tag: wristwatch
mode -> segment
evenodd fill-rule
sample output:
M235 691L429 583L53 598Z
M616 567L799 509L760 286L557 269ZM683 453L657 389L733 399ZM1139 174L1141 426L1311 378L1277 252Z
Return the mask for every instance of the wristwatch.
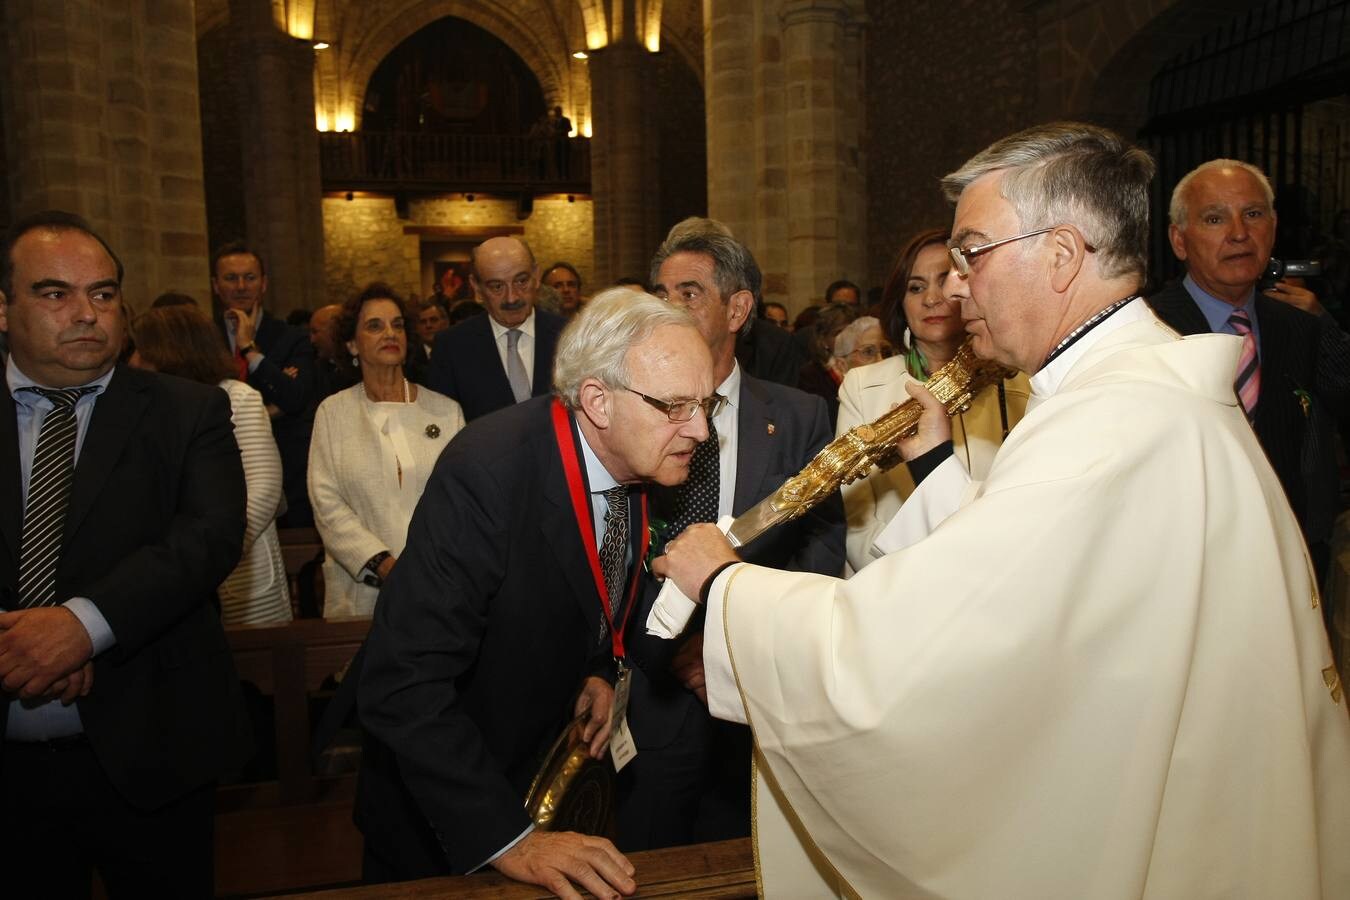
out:
M381 564L391 555L389 551L385 550L374 555L368 560L362 570L368 573L362 578L363 583L369 586L376 587L382 586L383 579L379 576L378 571Z

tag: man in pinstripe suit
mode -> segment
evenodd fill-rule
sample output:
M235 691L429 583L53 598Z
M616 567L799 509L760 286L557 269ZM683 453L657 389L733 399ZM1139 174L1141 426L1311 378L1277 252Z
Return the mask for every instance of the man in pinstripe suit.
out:
M1350 413L1350 339L1309 290L1282 280L1265 292L1256 289L1269 261L1277 232L1273 190L1261 169L1239 161L1219 159L1202 164L1180 180L1171 198L1169 235L1174 254L1187 265L1187 276L1149 299L1157 314L1181 334L1212 332L1239 333L1230 322L1236 311L1245 312L1256 344L1260 386L1249 414L1257 436L1283 486L1308 543L1320 578L1326 575L1332 526L1339 509L1337 472L1333 442L1335 419Z

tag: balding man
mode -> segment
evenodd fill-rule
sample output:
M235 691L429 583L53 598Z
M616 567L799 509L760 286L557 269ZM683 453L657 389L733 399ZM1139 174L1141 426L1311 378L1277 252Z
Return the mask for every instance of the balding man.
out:
M428 387L460 401L467 421L550 391L554 351L565 319L534 307L540 282L538 266L528 245L517 237L498 237L487 240L473 250L470 281L478 302L485 307L489 315L474 317L439 335L435 341L427 382Z
M1277 222L1273 190L1261 169L1244 162L1219 158L1202 164L1179 180L1170 203L1169 237L1175 255L1186 264L1187 276L1149 298L1158 315L1184 335L1212 332L1241 335L1252 351L1241 358L1234 386L1302 527L1320 575L1326 575L1331 532L1339 510L1339 471L1335 457L1333 421L1350 413L1350 339L1307 288L1282 280L1266 290L1257 290L1275 243Z
M409 528L407 545L380 595L366 649L358 696L361 719L369 734L355 814L366 837L366 877L377 882L470 871L490 864L505 874L572 898L568 878L600 897L633 891L632 868L608 841L574 834L534 831L522 803L541 758L565 722L589 709L587 732L594 755L603 754L617 662L625 657L624 622L631 619L648 536L644 483L674 485L686 480L694 449L723 402L714 393L710 355L688 314L649 295L619 289L603 292L583 308L561 338L556 365L557 396L531 399L466 426L440 457Z
M313 348L316 362L315 371L316 396L321 401L343 386L344 379L336 362L339 350L338 325L342 309L340 304L329 304L314 310L309 321L309 339Z
M705 660L712 713L751 724L759 753L757 828L764 894L771 897L1342 897L1350 895L1350 723L1322 623L1306 551L1284 494L1232 391L1241 340L1214 334L1181 339L1137 296L1146 267L1151 159L1108 130L1060 122L1002 138L943 180L956 208L946 295L957 296L977 354L1032 374L1028 415L1012 429L982 484L972 484L950 449L950 422L930 393L911 385L925 407L916 435L900 444L913 472L937 463L898 515L950 511L929 533L885 534L887 553L847 581L742 564L715 526L691 527L653 564L691 597L707 596Z

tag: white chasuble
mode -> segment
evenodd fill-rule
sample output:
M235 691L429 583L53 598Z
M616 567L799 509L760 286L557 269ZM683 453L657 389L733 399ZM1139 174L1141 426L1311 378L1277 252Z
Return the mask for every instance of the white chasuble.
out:
M1350 898L1350 722L1334 671L1306 552L1285 498L1232 392L1239 341L1216 334L1182 340L1147 313L1094 338L1010 435L973 498L921 541L875 561L848 581L739 564L723 572L711 586L708 633L721 621L725 639L705 643L711 709L743 713L753 728L759 763L772 771L756 792L756 842L764 891L769 897L1122 898ZM719 665L735 674L731 691L713 682Z

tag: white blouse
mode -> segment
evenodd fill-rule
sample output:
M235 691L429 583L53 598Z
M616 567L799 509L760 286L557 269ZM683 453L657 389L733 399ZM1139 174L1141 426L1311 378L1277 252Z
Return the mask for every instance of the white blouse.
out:
M228 625L284 624L293 620L284 560L280 549L276 520L283 502L281 461L262 397L255 389L236 379L227 379L219 384L230 398L235 437L240 449L247 490L246 525L243 554L237 567L218 588L222 623Z
M325 618L372 615L379 589L357 580L368 559L384 550L397 557L404 551L410 519L435 463L447 443L465 424L459 403L421 386L411 403L370 401L360 383L325 399L316 412L307 479L316 525L324 544Z

